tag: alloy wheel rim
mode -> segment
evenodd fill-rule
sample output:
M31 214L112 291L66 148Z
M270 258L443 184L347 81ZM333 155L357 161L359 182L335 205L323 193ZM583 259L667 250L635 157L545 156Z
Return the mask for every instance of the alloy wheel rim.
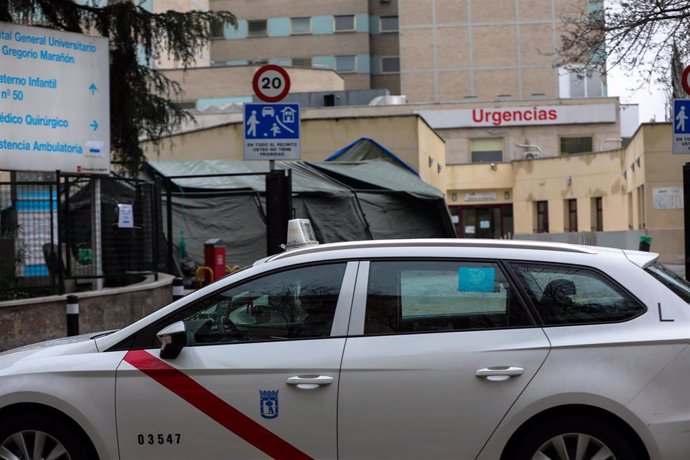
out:
M15 433L6 438L0 445L0 460L71 460L71 458L63 445L56 439L52 436L44 432L37 430L27 430Z
M612 450L605 444L595 437L582 433L566 433L555 436L542 444L532 457L532 460L617 460Z

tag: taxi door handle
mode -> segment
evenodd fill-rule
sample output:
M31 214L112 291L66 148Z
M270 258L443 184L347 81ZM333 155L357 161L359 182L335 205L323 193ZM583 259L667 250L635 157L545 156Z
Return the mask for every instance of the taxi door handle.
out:
M287 378L287 385L294 385L298 388L307 390L316 388L320 386L328 385L334 382L334 378L330 376L321 375L317 376L295 376Z
M499 366L497 367L484 368L476 370L476 376L485 378L490 381L503 381L507 380L512 377L516 377L521 375L524 373L524 369L520 367L506 366Z

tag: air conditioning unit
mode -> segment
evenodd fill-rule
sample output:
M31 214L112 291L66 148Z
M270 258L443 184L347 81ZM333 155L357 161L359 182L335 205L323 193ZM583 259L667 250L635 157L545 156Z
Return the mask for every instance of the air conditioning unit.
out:
M541 156L541 152L537 151L528 151L524 153L523 158L526 159L533 159L540 158Z

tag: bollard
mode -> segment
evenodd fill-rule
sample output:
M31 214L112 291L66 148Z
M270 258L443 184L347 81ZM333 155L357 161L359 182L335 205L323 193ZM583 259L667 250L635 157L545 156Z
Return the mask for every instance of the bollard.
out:
M172 287L172 300L175 301L180 299L185 296L184 295L184 286L182 278L177 277L173 280Z
M639 250L649 252L651 247L652 237L644 235L640 237L639 246Z
M75 336L79 334L79 300L78 296L74 295L68 295L66 298L66 316L67 336Z

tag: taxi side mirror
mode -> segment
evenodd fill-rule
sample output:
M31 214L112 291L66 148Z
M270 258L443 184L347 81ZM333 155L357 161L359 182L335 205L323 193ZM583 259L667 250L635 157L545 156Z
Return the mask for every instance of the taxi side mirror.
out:
M166 327L157 333L157 336L161 343L160 358L165 359L174 359L179 355L181 351L187 344L185 323L182 321L178 321Z

